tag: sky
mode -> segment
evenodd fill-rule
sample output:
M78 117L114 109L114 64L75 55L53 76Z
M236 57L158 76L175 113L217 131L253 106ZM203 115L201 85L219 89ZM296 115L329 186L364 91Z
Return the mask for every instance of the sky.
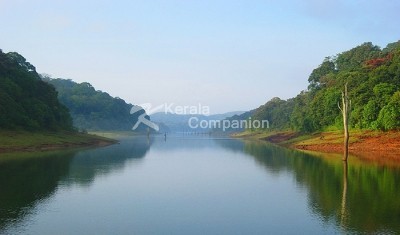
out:
M309 75L325 58L350 49L365 42L371 42L382 47L400 39L400 27L399 23L400 1L382 0L266 0L262 1L250 0L237 1L233 0L161 0L157 1L111 0L0 0L0 48L5 52L16 51L34 65L39 73L49 74L53 77L71 79L77 82L89 82L96 88L134 104L150 103L155 106L162 104L209 106L211 113L221 113L231 111L244 111L256 108L275 96L284 99L293 97L307 88Z

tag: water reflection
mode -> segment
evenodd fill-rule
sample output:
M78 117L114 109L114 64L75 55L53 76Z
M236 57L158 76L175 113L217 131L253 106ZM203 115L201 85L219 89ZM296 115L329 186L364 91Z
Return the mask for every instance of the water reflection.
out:
M74 154L73 152L66 152L62 153L47 153L31 154L27 153L18 155L12 154L1 156L0 169L0 232L6 227L17 225L24 217L32 212L38 202L40 202L51 196L56 189L60 180L68 174L70 162Z
M107 175L120 170L125 167L126 164L131 161L137 161L141 159L145 156L154 140L153 138L148 139L146 138L138 137L133 139L131 138L121 139L119 144L109 146L105 148L93 149L79 152L75 155L70 164L68 177L64 178L62 184L77 184L89 186L94 180L97 175Z
M218 145L214 140L227 140L228 143L232 139L227 139L223 138L219 139L212 139L208 136L194 136L184 137L177 135L169 135L166 141L163 136L159 136L154 139L150 148L159 150L172 152L178 150L193 150L195 151L207 149L217 149Z
M97 221L108 221L110 228L119 228L124 225L130 229L132 224L145 229L156 228L151 231L164 231L171 228L182 229L180 222L186 222L186 234L211 223L215 233L222 233L221 227L230 227L234 231L257 231L294 232L288 228L284 228L289 222L287 217L295 218L299 214L305 223L330 226L327 231L350 233L400 233L400 167L370 164L350 158L348 163L343 163L340 156L320 155L313 156L309 154L279 147L262 142L226 139L190 138L182 139L171 136L161 136L155 139L139 138L121 140L121 144L97 149L51 153L25 154L5 156L0 156L0 233L11 233L22 230L14 227L26 225L25 221L35 217L30 215L43 213L44 203L58 197L54 205L55 207L72 205L69 189L94 188L100 185L104 191L93 190L89 196L85 190L74 195L86 197L92 204L86 212L98 207L98 213L105 213L87 227L99 232L95 227L104 228ZM47 231L48 226L58 226L48 222L49 217L43 216L44 227L35 231ZM114 201L95 198L102 193L119 200ZM104 176L114 180L102 185ZM117 184L119 190L119 194L109 188ZM86 220L86 216L82 215L77 220ZM70 218L71 214L66 213L63 218ZM292 195L297 192L297 186L302 194ZM81 202L82 197L76 197L77 202ZM77 214L85 214L78 208ZM60 219L60 223L64 225L66 220ZM319 227L309 231L321 231ZM276 211L271 216L271 207ZM122 229L121 233L131 231ZM278 203L271 205L271 200ZM116 208L120 209L118 214Z
M338 227L347 232L380 233L400 233L400 171L398 167L390 166L382 166L365 163L353 158L348 163L343 163L340 156L331 157L323 154L312 156L306 153L282 148L262 142L246 141L239 144L236 140L236 145L233 150L243 148L245 152L254 157L257 162L272 174L278 174L283 171L292 173L298 185L308 190L309 209L323 221L334 221ZM224 147L231 148L232 143L219 142Z
M76 151L64 151L56 152L5 154L0 155L0 233L10 227L20 226L22 220L27 216L33 213L38 205L51 197L60 186L67 186L75 184L87 186L91 184L98 175L106 175L119 170L125 166L128 162L138 160L144 157L149 149L153 140L139 137L132 140L132 138L121 140L120 144L96 149Z

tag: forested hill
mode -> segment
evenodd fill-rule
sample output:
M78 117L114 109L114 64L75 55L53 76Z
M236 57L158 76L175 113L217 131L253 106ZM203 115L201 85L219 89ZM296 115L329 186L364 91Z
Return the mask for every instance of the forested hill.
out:
M57 97L57 93L54 87L42 81L34 66L27 62L25 58L17 53L13 52L7 53L3 53L0 49L0 129L5 130L27 130L31 131L42 130L72 130L72 121L70 116L66 107L59 103Z
M290 129L298 131L308 132L329 129L340 129L342 125L341 113L338 108L338 103L341 99L341 92L347 82L351 104L350 126L361 129L374 129L387 130L400 129L400 41L394 43L388 44L386 48L382 49L368 42L332 57L326 57L318 67L314 69L308 79L309 83L308 89L302 92L295 97L287 100L283 100L279 98L273 98L264 105L258 108L253 115L253 119L269 119L271 129Z
M140 114L144 113L144 111L133 114L129 114L133 105L126 103L123 99L111 97L108 93L96 90L92 85L86 82L82 83L77 83L67 79L53 79L47 76L42 76L42 79L55 87L58 92L58 96L61 103L65 105L70 111L73 120L74 126L80 130L88 130L97 131L101 130L106 131L114 131L119 130L127 131L131 130ZM142 131L146 128L141 123L137 131Z

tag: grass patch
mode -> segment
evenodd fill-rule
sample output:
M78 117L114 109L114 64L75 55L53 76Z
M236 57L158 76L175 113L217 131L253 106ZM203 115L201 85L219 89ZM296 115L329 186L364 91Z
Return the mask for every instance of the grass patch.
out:
M28 151L52 149L64 148L76 146L85 146L94 145L97 143L109 144L117 142L111 139L99 136L80 133L74 132L38 132L16 131L0 131L0 152Z
M116 139L123 137L128 137L133 136L144 135L144 133L138 133L131 131L90 131L89 134L90 134L107 138Z
M330 130L332 131L327 131L311 133L306 133L302 134L291 131L246 131L239 133L234 134L233 137L242 138L255 139L266 140L272 142L278 143L281 145L310 145L333 144L343 144L343 130ZM380 131L364 130L354 129L350 131L350 135L349 144L353 143L362 142L366 138L384 136L384 135L394 137L399 135L395 133L385 133ZM278 136L290 136L288 138L274 138ZM272 141L277 139L279 141Z
M285 133L282 131L275 131L261 130L255 131L247 130L242 132L233 134L232 137L239 138L259 139L265 139L271 136L273 136L280 133Z

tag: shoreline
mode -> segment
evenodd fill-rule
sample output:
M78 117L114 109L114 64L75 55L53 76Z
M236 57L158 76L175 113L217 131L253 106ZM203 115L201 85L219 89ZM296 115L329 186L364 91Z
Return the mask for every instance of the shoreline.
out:
M281 131L279 132L244 132L231 135L235 138L254 139L265 141L285 147L293 149L323 153L328 153L343 154L343 131L330 131L307 134L303 134L291 131ZM377 161L387 160L400 161L400 131L394 131L384 132L380 131L360 130L350 130L349 154L365 159Z
M102 147L118 143L118 141L113 139L90 134L86 134L75 132L37 132L15 131L0 131L0 154L7 153L30 152L40 152L58 150L65 150L74 148L95 147Z

